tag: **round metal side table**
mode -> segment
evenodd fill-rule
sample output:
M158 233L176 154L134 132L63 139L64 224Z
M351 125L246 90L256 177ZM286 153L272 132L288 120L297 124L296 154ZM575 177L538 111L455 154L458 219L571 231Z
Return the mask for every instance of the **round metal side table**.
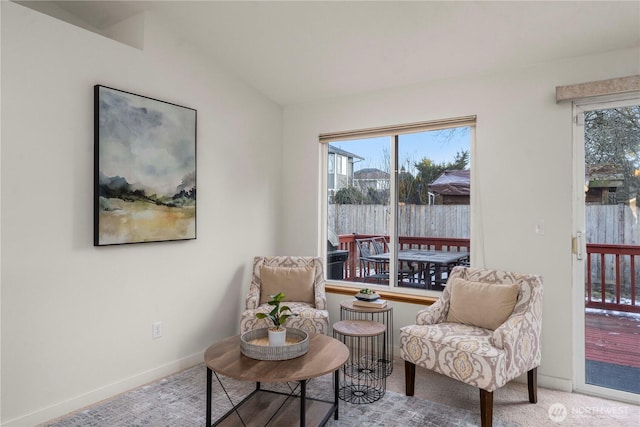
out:
M368 320L343 320L333 324L333 333L335 338L345 344L349 349L349 358L340 370L339 381L339 398L347 402L358 404L372 403L383 397L386 390L386 383L385 366L379 362L384 355L385 326L381 323Z
M340 320L369 320L381 323L386 327L385 341L384 345L385 349L383 358L379 361L385 365L385 375L388 376L393 372L394 359L393 338L393 308L389 303L383 308L373 308L357 306L353 305L353 300L345 300L341 302Z

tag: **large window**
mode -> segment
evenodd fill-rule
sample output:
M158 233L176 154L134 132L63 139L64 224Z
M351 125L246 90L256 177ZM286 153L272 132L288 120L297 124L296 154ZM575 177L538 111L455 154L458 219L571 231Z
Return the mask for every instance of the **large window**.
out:
M326 237L327 279L351 283L358 287L382 287L389 289L441 291L453 266L470 263L471 144L475 125L475 116L456 119L400 126L321 135L321 142L324 146L323 167L327 174L322 220ZM338 177L338 169L347 174Z

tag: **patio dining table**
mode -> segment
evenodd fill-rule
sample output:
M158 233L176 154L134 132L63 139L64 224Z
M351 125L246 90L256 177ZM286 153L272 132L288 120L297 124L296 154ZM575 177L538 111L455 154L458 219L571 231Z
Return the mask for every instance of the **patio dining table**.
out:
M408 250L400 250L397 257L399 262L416 263L419 267L418 279L426 286L433 289L437 286L442 286L446 281L445 273L448 274L453 267L469 260L469 252L456 252L433 250L410 249ZM371 255L370 259L389 262L391 253L387 252L385 253Z

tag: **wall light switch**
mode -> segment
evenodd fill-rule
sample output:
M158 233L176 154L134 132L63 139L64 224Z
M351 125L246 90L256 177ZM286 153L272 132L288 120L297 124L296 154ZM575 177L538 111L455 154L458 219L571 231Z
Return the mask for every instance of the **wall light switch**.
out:
M535 233L539 235L544 235L545 233L545 224L543 219L540 219L536 221L535 226Z

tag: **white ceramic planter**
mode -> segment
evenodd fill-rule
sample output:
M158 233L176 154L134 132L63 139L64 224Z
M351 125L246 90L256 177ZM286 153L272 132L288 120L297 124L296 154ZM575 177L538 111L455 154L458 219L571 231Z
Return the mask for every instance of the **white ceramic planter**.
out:
M278 331L269 329L268 332L268 336L269 346L284 346L286 341L286 329L283 328L281 331Z

